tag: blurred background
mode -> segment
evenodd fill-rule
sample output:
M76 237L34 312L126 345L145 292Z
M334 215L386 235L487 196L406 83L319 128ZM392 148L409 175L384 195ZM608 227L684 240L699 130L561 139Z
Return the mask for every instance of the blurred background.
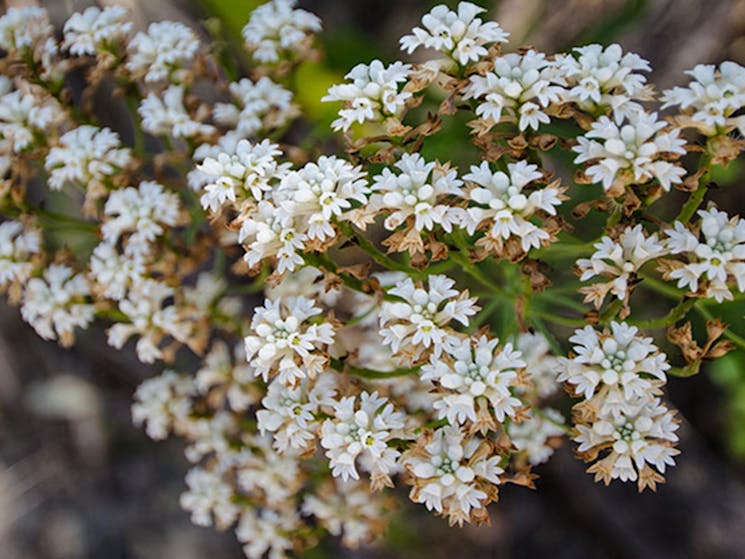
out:
M237 559L244 556L232 534L192 526L177 504L187 466L179 440L156 444L131 424L129 409L135 386L150 373L129 353L110 351L101 332L90 329L73 350L63 350L38 338L13 308L0 304L0 559ZM684 418L678 463L657 493L637 494L633 485L615 484L607 488L594 483L566 444L548 464L538 468L538 491L505 486L499 505L492 507L491 527L453 529L415 505L405 506L394 519L387 538L368 550L353 552L339 549L329 540L307 557L413 558L468 557L479 558L745 558L745 374L745 357L734 352L691 379L669 379L668 396ZM651 80L661 88L688 82L682 72L698 63L745 62L745 0L505 0L481 2L511 35L511 48L529 44L550 53L590 42L617 43L649 60L654 68ZM323 19L325 60L305 72L300 102L320 124L317 133L326 135L334 108L317 102L329 85L340 80L354 64L379 57L387 62L400 57L398 41L436 2L420 0L300 1ZM140 25L153 20L174 19L199 27L206 18L218 18L226 38L236 38L256 1L235 0L116 0L132 8ZM713 198L730 213L745 213L745 183L742 163L736 162L718 176ZM58 27L73 12L85 8L90 2L71 0L44 1ZM743 331L743 308L734 307L724 317ZM29 2L5 2L6 7Z

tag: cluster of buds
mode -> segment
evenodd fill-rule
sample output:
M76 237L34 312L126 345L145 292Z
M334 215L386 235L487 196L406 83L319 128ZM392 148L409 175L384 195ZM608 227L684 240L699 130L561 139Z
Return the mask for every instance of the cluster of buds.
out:
M547 461L565 438L572 439L598 481L625 480L654 489L678 454L678 418L665 402L666 377L695 375L701 363L745 345L715 314L745 294L745 220L704 204L712 167L736 159L745 144L731 136L745 101L745 69L731 62L694 68L691 85L657 94L647 82L648 62L616 46L589 45L561 55L511 49L506 32L474 3L434 7L400 43L404 51L435 50L430 61L357 64L321 100L339 104L334 139L302 137L311 127L296 98L297 71L316 56L321 20L288 0L272 0L253 11L243 33L248 75L236 77L229 53L202 43L197 29L167 20L138 31L124 7L89 8L68 18L58 41L44 9L10 8L0 22L0 288L41 337L69 346L91 326L106 328L108 345L121 350L131 339L138 359L156 369L134 394L133 419L155 440L174 434L185 440L190 469L181 503L196 524L234 530L249 559L286 557L314 545L327 533L353 548L380 536L403 485L411 500L457 524L483 523L505 482L534 487L533 467ZM463 133L451 123L455 114L467 117L471 137L456 137L463 149L448 154L429 138ZM123 125L114 125L96 100L111 89ZM654 337L666 332L680 350L662 354ZM69 73L86 77L83 91L69 90ZM673 190L688 194L674 219L665 218L677 203ZM705 320L708 340L701 348L693 336ZM570 416L562 384L577 402Z

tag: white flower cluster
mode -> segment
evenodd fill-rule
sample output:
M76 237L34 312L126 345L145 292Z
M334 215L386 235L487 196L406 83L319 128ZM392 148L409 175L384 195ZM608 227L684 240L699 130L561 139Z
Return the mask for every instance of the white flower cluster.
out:
M46 94L41 94L29 87L27 91L18 90L4 93L0 96L0 150L7 156L44 145L46 141L46 136L59 124L64 120L65 116L59 104Z
M447 516L451 525L458 524L474 519L484 521L488 518L485 505L497 499L497 487L501 482L500 476L504 471L500 464L502 457L494 450L491 440L468 436L457 426L447 426L428 432L417 442L417 446L405 454L404 463L415 480L409 497L415 502L424 504L427 508Z
M462 425L469 420L484 433L498 430L494 418L500 425L507 418L514 418L523 403L510 392L519 382L517 371L523 368L526 364L521 358L521 352L514 350L512 344L508 343L498 350L499 340L482 336L477 339L471 339L453 348L445 355L438 356L432 355L430 362L422 367L422 380L434 381L442 389L434 403L434 408L438 413L438 418L447 420L452 425Z
M537 214L555 216L557 208L563 200L563 190L556 181L543 188L537 188L530 184L542 179L543 175L536 166L525 161L508 164L508 174L501 171L493 172L487 162L482 162L480 166L472 166L469 174L462 178L473 187L468 191L468 198L476 205L466 210L466 228L470 235L478 229L486 229L486 235L477 243L501 252L502 245L511 238L518 239L523 252L527 252L532 248L537 248L550 240L550 233L531 222Z
M321 20L313 14L305 10L295 8L296 0L272 0L254 9L249 20L242 30L242 34L247 48L254 58L261 63L275 63L288 56L301 56L310 45L313 35L321 30Z
M171 85L161 95L151 92L143 100L138 108L138 112L142 119L143 130L154 135L164 135L176 138L198 138L211 135L216 130L213 126L194 119L187 110L184 104L185 89L183 85Z
M48 14L44 8L29 5L21 7L10 7L0 19L0 48L9 53L25 49L29 49L52 34L53 29L49 22Z
M146 32L138 32L128 44L128 53L127 68L135 77L142 77L146 83L158 82L168 80L175 84L182 83L188 79L188 69L200 46L198 38L190 28L183 24L176 22L166 21L151 23Z
M587 281L593 277L602 276L611 279L607 281L595 283L591 286L581 288L580 291L585 294L585 302L591 302L599 309L608 294L627 303L637 273L646 263L668 254L666 243L660 240L656 232L646 237L642 224L626 228L615 241L606 235L594 246L596 250L591 257L578 259L577 264L581 281Z
M658 120L656 112L651 114L641 111L634 111L626 120L622 126L604 115L592 124L592 129L583 136L578 137L579 144L572 149L579 154L575 159L575 163L591 163L584 171L591 182L602 184L606 192L621 193L627 185L638 184L646 184L655 178L665 191L669 191L672 185L681 183L686 170L670 160L685 154L685 140L679 137L678 129L670 128L666 122Z
M517 123L519 130L524 131L530 128L537 130L541 124L547 124L550 120L549 115L544 112L547 107L560 101L564 92L563 87L566 83L558 67L546 58L545 54L530 50L523 54L512 53L493 59L493 69L483 75L472 75L464 97L478 99L480 102L476 109L476 115L494 125L506 119Z
M684 255L687 262L673 262L673 269L667 273L668 279L677 280L678 287L685 288L701 296L714 298L718 302L734 299L730 286L733 282L740 293L745 293L745 220L737 216L730 217L724 212L713 209L698 211L700 219L694 232L681 223L676 221L672 229L666 230L670 253Z
M48 183L51 189L60 190L67 183L76 184L100 195L105 194L113 177L124 169L131 161L131 153L129 149L121 146L119 135L107 128L100 129L89 125L84 125L67 132L59 139L59 143L51 148L45 160L45 167L50 174Z
M396 472L397 462L400 452L386 445L391 439L404 437L404 414L394 411L393 405L375 392L371 394L363 391L358 398L353 396L342 398L333 404L333 417L323 422L320 445L325 448L333 476L340 477L345 481L349 479L359 479L356 463L360 460L360 467L371 474L372 488L381 488L385 486L393 486L390 476Z
M745 128L742 117L734 114L745 105L745 68L733 61L724 61L717 67L713 65L698 65L685 73L693 78L687 87L677 87L664 91L662 96L663 108L678 106L686 113L688 120L680 123L684 126L692 125L708 136L726 133L737 126L742 134Z
M651 339L639 336L637 328L623 323L612 322L609 329L599 332L590 326L576 331L570 340L574 345L575 357L562 359L562 370L557 380L567 382L573 392L585 399L575 406L577 435L573 439L580 444L579 451L587 461L595 461L601 453L602 457L587 470L607 484L613 479L637 482L640 489L662 482L666 465L674 465L673 457L680 452L673 446L677 442L675 414L666 408L658 398L666 378L664 372L670 368L665 354L659 351Z
M0 224L0 289L5 290L14 285L23 285L30 277L34 268L33 257L41 251L41 233L34 227L25 227L23 223L16 221L7 221Z
M247 78L230 84L229 88L235 104L231 103L216 103L214 107L214 118L220 124L231 128L231 132L242 138L250 137L262 130L271 130L283 126L292 118L297 115L297 109L292 103L292 93L274 82L267 77L263 77L255 82Z
M393 230L413 217L413 228L417 231L431 231L437 224L449 233L453 226L462 222L463 213L461 209L443 203L446 196L463 196L461 188L463 182L457 178L457 172L435 162L426 162L420 154L403 154L395 164L396 168L400 170L400 174L396 174L388 168L384 168L381 174L374 177L372 188L374 195L370 197L369 208L371 212L378 212L385 209L393 211L384 222L386 229Z
M407 278L397 283L388 293L401 299L396 301L385 301L382 305L380 313L380 334L383 338L383 344L390 347L394 353L399 353L414 360L431 353L438 358L444 352L451 352L462 343L462 335L450 327L451 322L456 321L464 326L468 326L470 317L477 313L476 298L468 298L468 291L460 292L454 288L455 281L443 275L433 275L428 278L427 289Z
M358 63L345 77L350 83L334 85L328 90L328 94L320 100L325 101L345 101L345 108L339 111L340 118L332 123L332 129L347 131L355 122L359 123L380 121L388 117L399 118L406 105L406 101L412 97L412 93L408 91L399 91L399 83L408 81L412 66L397 61L387 67L379 60L374 60L368 65Z
M645 88L646 77L638 72L651 70L648 62L634 53L624 53L618 43L607 47L597 44L593 44L573 49L577 56L569 55L556 56L555 63L559 72L567 80L567 88L563 95L564 101L574 103L583 110L594 114L598 108L610 109L616 124L620 126L624 118L631 120L637 112L643 111L642 107L637 101L651 99L650 92Z
M459 2L456 13L444 5L436 6L422 18L422 27L415 27L410 35L400 38L401 48L410 54L420 47L433 49L446 54L461 65L477 61L488 54L487 46L494 43L505 43L509 35L496 22L490 21L483 22L477 15L487 10L470 2Z
M133 25L131 21L127 21L129 14L125 7L119 6L108 6L102 9L92 5L82 12L74 13L66 22L64 26L64 40L61 48L68 50L72 56L94 56L107 49L113 49L116 45L124 40L131 30Z
M75 273L73 269L65 265L53 264L46 269L42 278L35 277L30 279L26 285L21 310L22 316L42 338L52 340L58 339L63 346L70 346L74 341L74 331L75 327L86 328L94 318L94 306L88 303L90 293L88 283L84 275Z
M263 307L256 308L251 324L251 334L245 338L246 358L254 369L256 376L260 376L266 381L271 377L277 377L277 382L292 386L302 379L313 379L327 367L328 357L322 351L334 341L334 325L321 319L313 322L313 317L322 314L322 309L314 305L314 302L304 297L273 301L266 300Z

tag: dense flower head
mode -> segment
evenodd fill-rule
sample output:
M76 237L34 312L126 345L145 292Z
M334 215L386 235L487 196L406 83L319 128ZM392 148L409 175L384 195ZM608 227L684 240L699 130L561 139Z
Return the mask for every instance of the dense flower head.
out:
M296 56L300 56L309 45L313 35L321 30L321 20L313 14L305 10L295 8L296 0L272 0L254 9L249 20L243 29L242 33L246 46L256 60L263 63L276 63L287 53L291 53Z
M51 35L53 29L49 22L48 14L45 9L31 5L20 7L10 7L0 19L0 48L9 53L26 48L31 48Z
M352 208L353 203L365 204L370 190L367 183L366 174L362 169L334 156L320 156L317 161L307 163L303 168L284 174L276 192L283 209L293 216L300 224L301 229L310 240L324 241L335 236L335 232L332 223L334 219L343 219L345 213Z
M521 132L530 128L537 130L541 124L547 124L550 120L549 115L543 111L550 105L560 101L565 81L554 64L547 60L545 54L530 50L523 54L511 53L493 59L493 69L482 75L471 75L469 86L465 93L466 98L473 98L479 101L475 114L493 126L507 119L516 123Z
M184 104L184 85L171 85L161 95L151 92L143 100L138 108L138 112L142 119L142 125L144 130L153 135L164 135L176 138L192 138L211 135L215 130L213 126L194 119L187 110Z
M262 130L269 130L281 127L297 114L297 108L292 104L293 94L267 77L262 77L254 82L247 78L242 79L229 85L229 89L235 103L216 103L214 107L214 119L220 124L231 127L240 137L247 138L256 134Z
M478 243L500 250L503 244L510 238L518 238L522 251L526 252L533 248L537 248L550 240L551 235L531 221L537 212L542 212L548 215L556 215L556 209L563 201L562 190L556 182L541 189L532 184L543 177L537 166L523 161L508 164L508 173L501 171L492 171L488 162L484 161L480 166L472 166L469 173L462 178L473 187L468 191L468 197L475 205L466 209L465 222L467 231L472 234L478 229L486 229L486 237Z
M332 418L324 421L321 430L321 445L326 451L334 477L341 477L345 482L349 479L359 479L356 462L360 460L360 466L371 474L373 485L379 487L392 484L390 476L395 470L400 452L388 446L387 442L394 438L400 438L400 431L404 426L404 415L400 412L394 411L393 405L375 391L371 394L364 392L359 397L351 396L342 398L332 404L333 410Z
M199 41L195 33L187 26L178 22L164 21L149 24L147 32L138 32L128 44L129 57L126 65L127 69L137 77L142 77L147 83L169 80L175 83L182 83L187 74L187 69L199 49Z
M457 178L456 172L435 162L427 162L420 154L404 154L394 165L401 172L397 174L388 168L384 168L381 174L373 177L372 189L375 193L370 200L370 209L376 211L385 210L392 211L383 224L387 229L394 230L409 218L413 218L413 227L418 231L426 231L434 229L437 224L448 232L461 221L463 213L461 209L442 203L443 198L450 195L462 196L461 186L463 182Z
M186 375L180 375L172 370L167 370L159 375L143 381L136 390L132 407L133 422L137 425L144 425L147 435L153 439L158 440L165 439L175 424L189 415L191 408L190 398L194 393L195 386L190 378Z
M660 474L664 474L666 467L674 465L674 458L679 452L673 445L679 440L675 432L678 428L674 413L666 408L658 399L639 395L628 402L622 414L614 414L603 408L586 424L576 426L577 434L574 439L579 445L578 452L586 456L587 460L595 460L600 453L603 457L588 468L588 473L594 473L596 480L609 484L611 480L636 481L640 490L648 486L654 488L657 483L665 480Z
M561 372L557 380L569 382L575 392L589 399L597 392L622 392L624 400L630 400L650 394L659 383L654 380L665 381L665 371L670 368L666 355L659 350L651 338L640 336L637 328L622 322L612 322L609 329L599 332L590 325L576 331L570 339L575 355L572 359L563 359Z
M64 119L64 114L58 103L46 95L30 88L26 91L17 90L0 95L0 135L5 143L9 144L10 150L18 153L44 142L45 133L51 130Z
M636 112L644 110L637 100L645 100L650 96L645 90L646 77L638 72L652 70L648 62L634 53L624 53L619 44L613 44L607 47L597 44L593 44L573 49L577 56L569 55L557 56L555 63L559 72L567 79L567 87L563 95L563 101L576 103L581 109L592 112L597 108L609 108L616 123L620 125L624 118L631 118Z
M400 301L383 301L380 313L380 334L383 338L383 344L390 347L394 353L400 353L415 359L427 351L438 357L445 351L450 351L462 342L461 335L449 326L454 321L468 327L469 317L477 313L476 298L468 298L468 291L461 292L453 288L455 281L443 275L433 275L428 278L428 285L426 290L422 284L416 284L409 278L399 281L388 293L400 298Z
M246 140L240 140L232 153L221 151L214 157L207 157L197 168L204 176L205 185L201 201L202 206L212 212L216 212L228 202L235 203L248 196L258 202L274 188L270 180L283 176L289 164L279 164L276 159L282 152L277 145L267 140L254 144Z
M411 35L406 35L400 39L401 48L409 53L421 47L433 49L444 53L462 65L474 62L487 55L487 46L494 43L506 43L508 35L496 22L484 21L477 15L487 10L470 2L459 2L456 13L445 5L436 5L429 13L424 15L421 22L423 27L414 27Z
M332 129L346 131L356 122L360 124L367 121L379 121L387 117L400 117L407 100L413 96L409 91L399 91L399 83L407 82L412 66L397 61L386 67L380 60L374 60L369 64L358 64L344 77L349 82L332 86L321 101L345 101L345 107L339 111L339 118L332 123Z
M84 275L75 273L73 269L65 265L53 264L46 269L42 278L35 277L28 281L24 295L21 311L23 317L43 339L59 339L60 343L67 346L73 344L75 327L86 328L94 318L94 306L88 303L87 299L90 294L88 283Z
M303 257L299 252L304 248L307 236L293 215L280 206L270 201L263 200L258 203L256 208L243 217L239 233L239 240L246 249L245 260L252 269L263 261L272 259L276 260L278 274L294 271L304 263Z
M477 339L472 339L449 350L447 355L432 356L429 363L421 367L422 379L437 382L442 390L434 404L439 419L447 419L451 425L462 425L469 420L483 431L494 430L509 417L514 418L522 403L511 392L518 383L518 371L527 364L521 359L521 353L513 348L511 342L498 349L499 340L482 336Z
M89 125L84 125L67 132L59 139L59 143L51 148L45 161L45 167L50 172L49 185L53 190L60 190L66 183L74 183L91 190L105 191L105 181L126 167L131 161L130 149L122 147L118 134L107 128L100 129Z
M417 446L404 456L403 462L413 477L413 485L410 496L413 501L424 504L428 509L447 516L451 525L473 520L482 521L486 518L486 504L497 499L497 487L501 482L500 475L505 472L500 466L501 457L492 451L490 440L468 436L459 427L447 426L432 432L425 432L417 442Z
M126 8L119 6L108 6L102 9L95 6L90 6L83 11L75 13L64 24L64 40L61 46L75 56L96 55L102 50L112 47L127 36L133 25L131 21L127 21L129 14Z
M556 440L564 435L567 428L564 423L564 418L560 412L551 408L542 408L539 413L532 413L529 417L518 423L513 422L508 425L507 432L512 442L519 452L527 457L528 462L532 465L537 465L545 462L554 454Z
M313 319L323 312L314 302L304 297L298 297L285 300L266 300L263 306L256 309L251 322L251 334L245 337L246 358L255 370L255 376L260 376L266 381L271 377L277 376L277 382L292 385L305 378L313 378L325 369L328 359L324 349L334 341L334 326L321 318Z
M169 192L161 185L152 181L144 181L136 188L130 187L112 192L106 202L104 212L107 217L103 225L102 230L104 240L113 244L125 234L128 234L125 244L125 254L148 254L151 249L150 243L166 231L165 226L174 226L179 222L180 204L177 194Z
M592 124L592 129L583 136L578 137L579 144L572 149L579 154L575 159L575 163L591 163L584 172L592 182L602 184L606 191L616 191L628 184L644 184L656 179L665 191L669 191L672 185L681 183L686 170L667 159L664 156L685 155L685 141L679 137L678 129L670 129L666 122L658 120L657 114L640 111L630 114L623 125L603 116Z
M596 250L590 258L577 259L577 266L581 275L579 280L586 281L600 275L610 280L596 283L589 287L581 288L587 302L593 302L599 309L608 293L627 303L635 275L647 262L655 260L668 253L665 242L660 240L656 233L646 236L642 224L626 228L616 241L605 235L594 246Z
M704 297L711 297L720 302L733 299L730 285L734 284L739 292L745 292L745 220L737 216L730 217L724 212L714 209L698 211L700 219L696 233L681 223L676 221L673 228L666 231L670 253L684 255L687 262L673 261L672 268L667 274L668 279L677 280L678 287L685 288Z
M0 289L5 289L12 283L24 283L30 276L34 267L32 260L33 255L38 254L41 250L42 237L39 230L34 227L26 227L20 221L6 221L0 224Z
M686 87L677 87L664 91L662 97L663 103L662 108L678 106L683 110L690 120L681 122L685 125L693 125L709 136L732 130L733 124L743 130L742 119L733 114L745 105L745 68L733 61L724 61L718 66L701 64L685 72L693 78Z
M145 276L146 266L145 256L138 252L127 254L120 254L115 244L103 241L94 248L90 261L90 277L93 283L100 291L103 296L115 300L120 300L125 298L128 288Z

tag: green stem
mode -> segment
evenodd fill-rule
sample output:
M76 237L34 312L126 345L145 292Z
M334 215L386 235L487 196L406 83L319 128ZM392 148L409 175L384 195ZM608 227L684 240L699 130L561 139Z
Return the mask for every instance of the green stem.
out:
M682 319L696 304L696 298L684 298L672 309L663 317L655 319L636 321L630 321L631 324L638 327L648 329L654 329L665 328L673 325Z
M707 154L703 154L699 163L699 168L707 168L707 171L700 176L699 180L698 187L689 198L682 208L675 220L685 224L689 222L700 206L708 190L708 185L710 173L711 157Z
M732 329L728 328L724 331L723 335L728 339L736 346L741 350L745 350L745 338L731 331ZM703 305L697 304L693 306L697 312L703 317L708 320L714 319L713 314L706 308Z
M336 224L340 231L349 238L354 240L359 247L361 249L372 258L375 262L389 270L393 270L400 271L419 280L424 277L423 273L391 258L381 251L368 239L354 228L351 224L337 220Z
M401 376L405 376L419 372L420 366L405 368L401 368L388 372L351 365L340 359L330 358L330 366L339 372L346 373L368 379L384 379Z

